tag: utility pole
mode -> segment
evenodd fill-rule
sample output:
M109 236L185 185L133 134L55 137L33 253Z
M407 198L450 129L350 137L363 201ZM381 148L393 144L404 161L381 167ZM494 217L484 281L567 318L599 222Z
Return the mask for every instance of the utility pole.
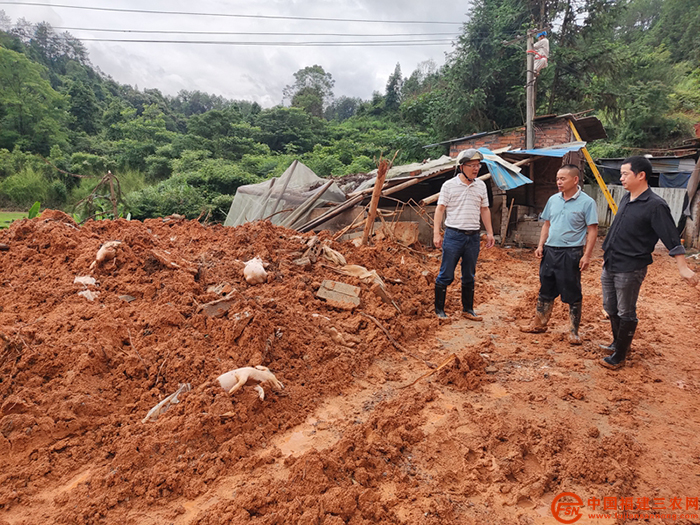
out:
M526 36L520 36L508 41L503 41L502 45L511 45L519 42L526 38L526 48L527 46L526 60L526 149L534 149L534 131L533 120L535 116L536 81L536 77L534 73L534 52L533 54L534 35L544 29L534 29L527 31Z
M535 86L534 63L534 55L531 51L533 50L534 35L534 31L527 31L527 38L526 69L527 74L526 77L526 149L534 149L534 128L533 121L535 114Z

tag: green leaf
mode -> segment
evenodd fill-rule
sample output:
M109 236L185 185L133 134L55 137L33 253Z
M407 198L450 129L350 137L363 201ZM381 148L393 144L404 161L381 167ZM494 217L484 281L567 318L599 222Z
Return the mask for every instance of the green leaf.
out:
M36 201L29 210L28 213L28 219L32 219L38 216L40 211L40 202Z

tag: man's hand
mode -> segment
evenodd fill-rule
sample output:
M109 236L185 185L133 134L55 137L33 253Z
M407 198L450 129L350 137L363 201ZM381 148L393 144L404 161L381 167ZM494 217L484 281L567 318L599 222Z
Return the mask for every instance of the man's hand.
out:
M495 239L492 233L487 233L487 237L486 248L490 248L494 246L495 244Z
M680 275L687 281L689 285L693 286L697 286L699 281L697 274L687 267L680 269Z
M540 259L543 257L543 246L538 246L534 253L535 253L535 256Z
M589 267L590 263L590 255L586 254L584 254L581 258L579 263L579 267L580 271L583 271Z
M439 233L434 233L434 237L433 242L435 246L435 247L440 248L442 247L443 238L441 234L438 232Z

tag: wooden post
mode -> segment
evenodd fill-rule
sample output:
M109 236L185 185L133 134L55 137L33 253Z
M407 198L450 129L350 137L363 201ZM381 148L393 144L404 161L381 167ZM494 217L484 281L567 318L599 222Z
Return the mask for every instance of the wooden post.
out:
M370 207L369 212L365 226L363 235L361 245L366 245L368 241L369 235L373 227L376 215L377 208L381 193L386 177L386 175L391 163L387 160L380 157L377 176L375 182L374 189L370 203Z
M513 198L511 201L508 211L506 219L505 224L501 229L501 246L503 246L504 245L508 230L509 223L515 199Z

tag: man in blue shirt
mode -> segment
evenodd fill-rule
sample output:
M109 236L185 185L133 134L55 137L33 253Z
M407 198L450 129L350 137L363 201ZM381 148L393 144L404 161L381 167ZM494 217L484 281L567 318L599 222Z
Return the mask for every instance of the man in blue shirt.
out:
M648 179L652 172L652 165L646 157L634 156L624 160L620 170L622 185L628 192L621 200L616 216L603 243L604 263L601 279L604 310L608 313L614 338L611 345L602 347L613 353L599 362L602 366L615 370L623 366L637 327L636 305L641 285L646 275L648 265L652 263L652 254L660 238L671 256L675 258L680 275L692 286L698 285L698 277L688 266L685 257L685 251L667 203L649 188Z
M550 197L541 215L544 222L535 255L541 259L539 275L541 284L537 301L536 314L530 325L521 327L521 331L529 333L541 333L546 331L555 299L560 295L562 302L569 304L570 329L569 342L573 345L581 345L581 340L578 333L581 319L582 294L581 289L581 271L586 269L589 265L597 234L598 221L595 201L579 189L580 172L577 166L566 164L557 172L556 183L560 192Z

